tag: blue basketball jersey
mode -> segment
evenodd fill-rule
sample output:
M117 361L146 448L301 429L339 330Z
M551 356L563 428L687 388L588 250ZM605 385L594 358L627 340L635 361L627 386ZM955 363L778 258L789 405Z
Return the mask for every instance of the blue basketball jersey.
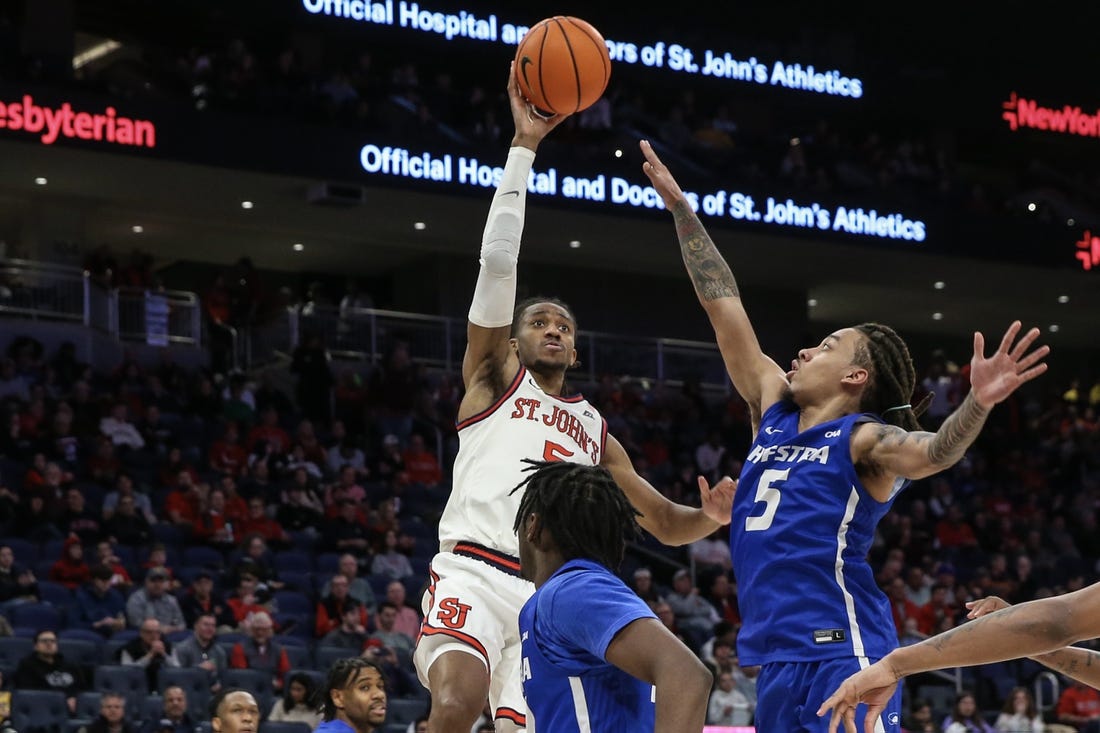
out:
M655 724L654 688L622 671L605 660L606 650L616 634L636 619L657 618L645 603L619 579L601 565L587 560L573 560L564 564L523 606L519 617L523 660L523 690L535 730L545 733L588 733L592 731L652 731Z
M893 502L880 503L867 493L857 476L850 452L850 434L856 424L880 419L868 414L849 415L799 432L799 408L790 401L779 401L762 415L758 434L745 461L734 502L730 529L732 563L738 586L738 601L743 624L737 640L740 663L747 666L775 662L817 661L853 655L879 659L897 646L897 636L887 598L878 588L866 558L878 523Z

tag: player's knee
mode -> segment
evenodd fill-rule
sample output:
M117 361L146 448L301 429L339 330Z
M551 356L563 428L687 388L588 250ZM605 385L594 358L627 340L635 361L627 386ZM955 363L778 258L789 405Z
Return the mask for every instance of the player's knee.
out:
M446 731L459 729L450 726L465 726L464 730L469 730L476 721L481 712L485 702L454 689L446 689L433 694L430 717L436 724L431 726L433 731Z

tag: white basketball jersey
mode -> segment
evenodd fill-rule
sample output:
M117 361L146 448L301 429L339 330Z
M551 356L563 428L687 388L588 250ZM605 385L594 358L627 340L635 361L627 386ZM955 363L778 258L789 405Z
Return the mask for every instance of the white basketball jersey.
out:
M567 461L589 465L599 465L605 446L606 424L597 410L580 395L564 398L545 393L522 366L503 396L486 410L457 424L460 446L454 463L452 491L440 521L439 533L441 550L450 552L458 541L471 541L512 556L518 556L518 539L512 528L523 491L509 495L530 473L522 459Z

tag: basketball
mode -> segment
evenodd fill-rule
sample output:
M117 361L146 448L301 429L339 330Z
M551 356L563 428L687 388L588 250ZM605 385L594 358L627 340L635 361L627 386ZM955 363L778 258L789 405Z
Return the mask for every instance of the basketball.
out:
M606 89L610 76L611 65L609 53L603 37L592 25L578 18L566 16L555 16L536 23L519 42L515 58L515 72L520 90L528 101L541 112L552 114L572 114L585 109L595 103Z

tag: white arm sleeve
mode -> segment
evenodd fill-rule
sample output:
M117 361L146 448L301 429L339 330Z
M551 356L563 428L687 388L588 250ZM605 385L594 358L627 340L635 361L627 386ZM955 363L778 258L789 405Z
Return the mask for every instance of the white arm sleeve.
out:
M493 198L483 235L480 256L480 269L469 314L469 322L488 329L511 325L516 295L516 269L523 225L528 178L535 155L534 151L518 146L510 149L501 180Z

